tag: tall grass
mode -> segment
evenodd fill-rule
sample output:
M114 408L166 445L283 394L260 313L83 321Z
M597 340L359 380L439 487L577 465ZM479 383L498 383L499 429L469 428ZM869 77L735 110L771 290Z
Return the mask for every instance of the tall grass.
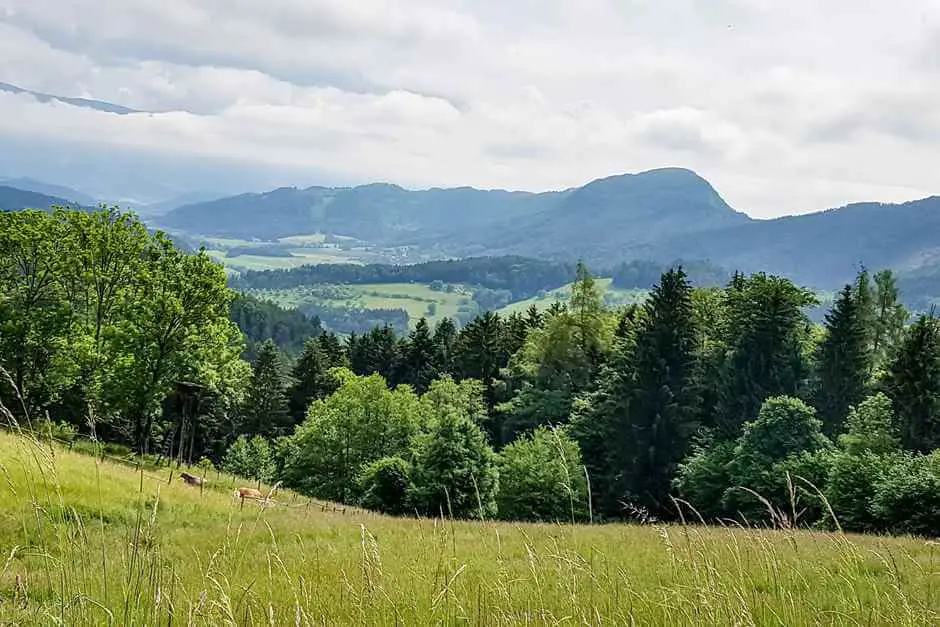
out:
M204 490L186 485L163 470L137 468L73 452L22 432L0 435L0 624L271 625L503 624L728 625L927 625L940 623L940 565L934 544L922 540L786 530L772 531L741 527L711 528L699 525L518 525L438 519L403 520L317 502L282 491L275 507L265 508L232 500L233 477L213 474Z

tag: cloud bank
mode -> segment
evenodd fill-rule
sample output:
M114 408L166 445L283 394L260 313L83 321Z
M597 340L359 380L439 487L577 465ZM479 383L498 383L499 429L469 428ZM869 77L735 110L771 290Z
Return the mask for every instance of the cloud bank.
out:
M461 0L167 0L158 4L149 0L0 0L0 81L37 91L107 101L147 112L121 116L0 92L0 174L58 177L60 182L155 195L203 187L239 191L252 186L338 184L390 181L409 187L468 185L533 190L562 189L606 175L674 165L692 168L710 180L734 207L759 217L811 211L859 200L901 201L938 193L934 167L940 152L940 5L930 0L760 3L737 0L647 2L640 0L524 0L508 3Z

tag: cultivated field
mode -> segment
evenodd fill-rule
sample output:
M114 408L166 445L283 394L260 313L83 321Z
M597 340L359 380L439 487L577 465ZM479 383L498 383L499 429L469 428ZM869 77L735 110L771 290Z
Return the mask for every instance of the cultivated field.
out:
M169 478L169 469L142 470L41 445L17 436L0 433L0 624L403 625L454 624L763 625L931 625L940 620L940 558L934 545L923 540L844 536L820 533L650 525L565 526L393 519L352 509L335 509L281 491L278 505L264 510L247 502L242 510L231 498L235 479L210 473L205 492Z
M341 307L356 309L404 309L408 314L412 325L424 316L432 326L443 317L455 317L462 304L468 303L473 296L469 291L465 293L436 291L423 284L395 283L391 284L360 284L352 285L326 284L283 290L249 290L251 294L290 308L302 308L312 306Z

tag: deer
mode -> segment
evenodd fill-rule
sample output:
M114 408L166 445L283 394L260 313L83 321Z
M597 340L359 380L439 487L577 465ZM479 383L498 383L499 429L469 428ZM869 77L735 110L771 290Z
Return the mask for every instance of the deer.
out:
M276 503L271 496L276 493L280 483L277 483L268 495L264 495L260 490L248 487L238 487L233 493L233 499L238 499L242 502L239 504L243 507L245 499L258 501L262 506Z
M194 486L200 486L209 481L185 472L180 473L180 477L183 481L189 485Z

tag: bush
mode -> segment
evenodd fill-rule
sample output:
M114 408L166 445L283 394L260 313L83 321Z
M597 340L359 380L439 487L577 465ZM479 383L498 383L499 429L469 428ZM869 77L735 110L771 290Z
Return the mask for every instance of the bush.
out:
M222 466L225 471L234 475L267 483L273 479L275 470L274 456L268 441L260 436L255 436L250 439L243 435L233 443L226 453Z
M519 439L505 447L499 457L499 478L500 486L496 501L500 518L511 520L544 521L583 520L587 514L587 484L581 462L581 455L577 444L562 430L553 431L540 426L529 436Z
M852 531L874 531L885 527L873 510L874 487L884 481L887 472L892 466L904 463L904 457L900 455L879 455L869 452L863 452L855 455L843 453L834 456L827 483L826 496L838 519L844 529Z
M495 497L498 490L498 474L495 454L487 443L485 433L468 417L456 412L448 412L434 419L428 431L415 437L413 484L409 498L419 511L429 516L448 515L458 518L471 518L494 515L496 511Z
M940 451L936 451L929 455L905 455L887 467L883 479L875 485L872 507L874 513L892 534L908 534L932 537L940 536Z
M360 496L359 504L368 509L392 515L402 515L408 511L407 496L412 487L410 478L411 470L410 464L400 457L386 457L366 466L358 477L358 485Z
M707 520L721 517L724 513L723 502L725 492L731 484L730 465L734 458L735 442L724 441L700 447L679 466L678 473L673 485L682 499L690 503L701 516Z

